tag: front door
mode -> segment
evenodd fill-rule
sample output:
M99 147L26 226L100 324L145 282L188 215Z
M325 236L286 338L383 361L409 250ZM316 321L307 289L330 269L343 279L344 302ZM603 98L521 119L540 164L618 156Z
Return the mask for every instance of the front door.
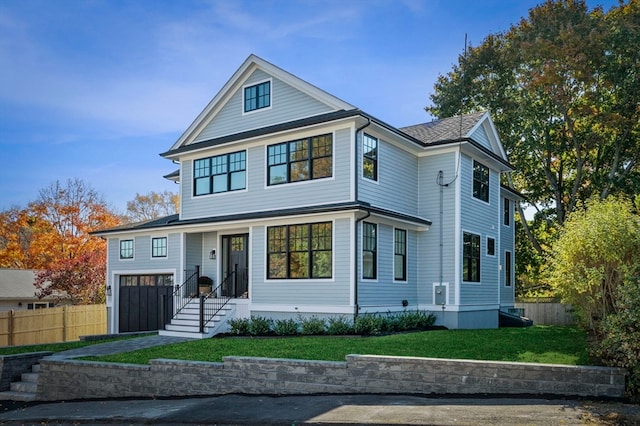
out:
M223 262L222 262L224 282L222 286L222 295L237 298L248 298L248 234L233 235L223 236L222 240L223 250Z

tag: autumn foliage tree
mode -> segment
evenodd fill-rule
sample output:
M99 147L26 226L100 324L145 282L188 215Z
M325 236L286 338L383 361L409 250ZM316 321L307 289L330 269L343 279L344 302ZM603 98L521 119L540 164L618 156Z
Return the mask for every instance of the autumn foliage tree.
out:
M106 244L103 240L90 234L94 230L117 226L122 221L118 216L110 212L105 202L97 192L80 179L70 179L63 185L58 181L40 191L38 199L30 204L25 209L13 208L0 214L0 267L40 270L36 284L36 296L41 297L52 295L58 298L67 298L76 303L96 303L104 300Z
M166 190L162 192L156 192L152 191L147 194L136 194L134 200L127 202L127 211L126 216L128 221L133 222L138 222L156 219L162 217L178 213L179 203L179 198L178 194Z

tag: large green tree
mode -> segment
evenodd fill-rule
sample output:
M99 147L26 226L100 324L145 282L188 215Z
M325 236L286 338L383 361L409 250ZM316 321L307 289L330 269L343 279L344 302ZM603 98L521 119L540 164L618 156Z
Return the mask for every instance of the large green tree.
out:
M631 0L606 12L599 8L589 10L584 1L576 0L547 1L529 11L529 15L506 32L488 35L479 46L469 48L450 72L439 77L427 111L440 118L485 109L491 111L514 169L510 181L539 212L539 223L546 227L562 225L570 213L582 202L594 196L603 199L610 194L633 194L639 192L640 178L638 163L640 150L640 0ZM545 253L544 245L524 219L522 230L538 253Z

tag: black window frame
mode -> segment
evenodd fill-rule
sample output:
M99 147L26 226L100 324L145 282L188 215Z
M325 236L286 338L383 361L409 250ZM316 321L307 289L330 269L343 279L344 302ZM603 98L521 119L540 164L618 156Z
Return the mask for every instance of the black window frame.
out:
M477 283L481 281L481 236L470 232L463 232L463 259L462 272L463 282L472 282Z
M473 162L473 186L472 190L474 198L478 199L487 203L489 202L490 180L490 172L489 167L475 160Z
M267 252L266 256L267 268L267 280L288 280L333 279L333 221L320 222L286 225L267 226ZM295 268L295 264L306 263L302 268Z
M168 241L167 237L152 237L151 242L151 258L168 258ZM164 242L164 244L157 245L156 242Z
M267 186L275 186L284 184L329 178L333 177L333 133L326 133L279 143L267 146ZM276 174L273 170L284 169L285 177L282 173ZM283 177L283 180L274 180L276 176Z
M250 86L244 87L243 94L243 109L244 113L248 113L262 109L269 108L271 105L271 96L272 92L271 87L271 79L266 81L263 81Z
M492 237L487 237L486 241L486 252L487 256L495 256L496 254L496 239Z
M377 279L377 245L377 237L378 235L377 224L369 222L362 222L362 272L361 270L362 279L369 279L373 280ZM371 275L365 275L365 259L368 254L371 256Z
M193 193L194 197L245 190L246 186L247 154L246 150L242 150L194 160L193 163ZM223 177L225 183L224 190L217 190L216 185L217 177ZM243 175L243 185L240 187L234 187L234 178L239 175ZM204 182L205 187L205 191L199 191L199 182Z
M507 287L511 287L512 285L512 256L511 251L505 251L505 286Z
M127 260L135 258L134 257L134 240L132 239L125 239L119 241L119 258L123 260ZM130 245L130 247L123 247L123 243L128 246ZM122 254L125 253L125 255Z
M369 179L374 181L378 181L378 170L379 148L379 140L376 138L366 133L363 133L362 154L362 174L363 178ZM366 166L370 164L371 168L370 176L368 173L369 167Z
M508 198L504 198L503 205L503 225L506 226L510 226L511 222L511 202Z
M394 281L407 281L407 229L394 228L394 261L393 265L394 269ZM401 269L399 277L398 275L398 264L400 265ZM403 236L400 239L399 236Z

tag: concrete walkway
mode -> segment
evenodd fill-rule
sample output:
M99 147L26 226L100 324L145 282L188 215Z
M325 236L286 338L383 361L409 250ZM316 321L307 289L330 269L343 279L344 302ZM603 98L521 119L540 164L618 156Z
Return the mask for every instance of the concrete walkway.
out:
M152 347L184 342L192 339L181 337L177 337L152 335L148 336L138 337L104 343L98 343L84 347L56 353L47 358L54 359L68 359L89 356L101 356L133 351Z

